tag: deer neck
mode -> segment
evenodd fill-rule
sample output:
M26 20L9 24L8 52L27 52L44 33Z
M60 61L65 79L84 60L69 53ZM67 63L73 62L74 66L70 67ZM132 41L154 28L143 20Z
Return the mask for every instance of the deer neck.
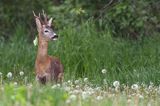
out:
M42 35L39 35L38 40L38 47L37 60L41 61L42 62L46 60L48 56L48 41L47 41L40 36Z

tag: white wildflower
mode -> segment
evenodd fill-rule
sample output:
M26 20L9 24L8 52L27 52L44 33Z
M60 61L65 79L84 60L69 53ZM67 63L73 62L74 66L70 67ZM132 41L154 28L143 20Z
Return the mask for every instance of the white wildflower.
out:
M75 88L79 89L81 87L78 85L76 85Z
M130 94L133 96L134 96L137 94L135 93Z
M88 87L88 91L94 91L94 89L90 87Z
M10 72L7 74L7 78L11 78L12 77L12 73Z
M105 79L103 79L103 83L106 84L107 84L107 80Z
M84 81L85 83L88 82L88 78L84 78Z
M95 93L93 90L91 91L90 92L89 90L88 95L91 95Z
M69 100L68 98L66 101L66 104L70 104L71 102L70 98Z
M133 84L131 87L131 89L136 90L138 90L139 86L137 84Z
M85 85L83 88L85 88L83 89L87 91L90 87L88 86L90 85Z
M89 95L88 96L87 92L83 91L85 92L82 92L82 98L83 100L87 99Z
M148 88L149 90L153 90L152 89L154 86L153 82L150 82L150 84Z
M56 84L58 88L59 86L60 88L60 84Z
M67 84L72 84L71 80L66 81L69 83Z
M96 99L98 100L102 100L104 98L101 96L97 96Z
M21 71L19 72L20 76L23 76L25 74L23 73L25 72Z
M70 95L69 99L74 100L72 101L76 100L77 96L76 98L76 95Z
M96 87L95 89L96 91L100 91L101 89L101 87Z
M54 85L50 88L55 89L56 87L56 85Z
M149 84L153 86L154 85L153 82L149 82L151 83Z
M148 89L151 90L153 87L153 85L149 85Z
M139 95L140 100L141 99L145 99L144 98L142 95Z
M75 84L79 84L81 82L79 80L75 80Z
M14 85L17 86L19 84L16 82L14 82Z
M80 90L73 90L73 92L71 93L75 94L79 94L80 92Z
M113 84L114 87L116 88L120 86L120 82L118 81L114 81Z
M128 99L127 102L130 103L131 101L131 99Z
M104 74L108 71L106 69L102 69L102 74Z
M66 86L65 88L64 86L64 90L69 92L71 89L71 88Z

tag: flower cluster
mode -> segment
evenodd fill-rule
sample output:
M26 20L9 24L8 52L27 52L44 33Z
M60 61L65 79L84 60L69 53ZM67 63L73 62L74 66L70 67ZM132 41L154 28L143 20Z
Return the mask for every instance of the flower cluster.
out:
M147 85L143 83L142 84L138 83L138 82L129 86L129 85L124 84L117 80L110 83L107 79L102 79L103 83L102 85L98 85L91 83L90 79L86 77L84 79L70 80L67 81L60 84L54 84L50 87L49 85L49 89L52 91L59 89L65 92L67 95L65 98L65 103L69 105L70 105L77 102L78 103L82 102L94 101L94 103L98 103L102 101L110 100L114 103L115 103L125 97L126 99L127 100L122 100L128 104L128 105L135 101L134 99L139 102L145 101L145 103L149 103L147 105L153 101L150 101L150 98L160 98L160 86L155 86L151 81L149 85ZM21 84L18 83L20 82L14 81L12 72L8 72L6 75L6 76L10 81L12 80L13 85L17 87ZM34 85L31 83L29 83L25 80L25 84L29 92L33 87ZM25 75L23 71L20 71L19 74L20 78ZM107 73L107 71L108 70L104 69L102 71L103 74ZM2 76L3 75L0 71L0 78L3 79ZM41 88L40 90L41 94L43 91ZM2 80L1 82L0 84L2 84ZM26 79L25 77L23 78ZM134 104L137 105L139 104Z

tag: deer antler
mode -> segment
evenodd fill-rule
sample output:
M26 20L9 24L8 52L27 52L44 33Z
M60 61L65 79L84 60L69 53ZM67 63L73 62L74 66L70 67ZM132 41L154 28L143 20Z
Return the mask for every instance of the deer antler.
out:
M34 11L32 11L35 18L38 18L40 20L41 24L44 24L42 25L46 24L46 21L45 23L41 17L41 14L39 12L38 16L36 15Z
M44 23L47 24L48 22L48 18L43 9L42 11L44 19Z
M32 11L35 18L40 18L40 12L38 17L37 15L36 15L34 11Z
M48 24L48 18L45 12L44 12L44 10L42 10L42 15L39 13L39 15L37 16L34 11L32 11L35 18L38 18L43 25L47 25ZM42 16L42 17L41 17Z

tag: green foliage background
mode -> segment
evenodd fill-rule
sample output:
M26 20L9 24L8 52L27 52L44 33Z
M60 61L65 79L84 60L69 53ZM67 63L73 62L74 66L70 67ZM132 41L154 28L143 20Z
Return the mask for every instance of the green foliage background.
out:
M103 78L106 78L108 82L112 82L114 80L119 80L124 83L143 82L149 83L151 81L157 84L160 82L159 75L160 77L159 68L160 67L159 60L160 47L158 47L160 40L159 34L160 30L160 19L159 8L160 2L157 0L140 0L138 1L130 0L82 0L22 0L24 1L17 0L1 0L0 5L0 68L0 72L6 73L10 71L15 74L22 70L31 77L34 76L34 64L37 48L33 46L32 40L33 40L37 33L32 13L33 9L37 13L42 11L43 8L50 16L55 17L54 23L54 27L60 35L60 39L55 42L50 42L49 50L49 54L59 56L65 68L65 79L76 79L80 77L88 77L94 81L99 83L102 82ZM101 70L105 67L108 71L106 75L102 75Z
M16 0L1 0L0 5L0 11L1 35L2 36L6 38L9 38L9 34L13 32L15 30L15 26L22 24L26 26L32 36L34 35L35 30L33 30L35 26L34 27L34 22L33 18L32 11L39 12L43 9L51 16L55 17L56 19L55 21L56 27L61 28L68 25L72 25L76 27L81 23L87 20L92 19L96 22L97 27L101 30L110 30L114 36L130 37L135 38L137 39L139 36L150 35L160 30L160 25L159 27L160 19L160 13L159 15L160 6L159 8L160 2L157 0L141 0L137 1L131 0L87 0L84 1L80 0L40 0L42 1L36 0L22 0L24 1Z

